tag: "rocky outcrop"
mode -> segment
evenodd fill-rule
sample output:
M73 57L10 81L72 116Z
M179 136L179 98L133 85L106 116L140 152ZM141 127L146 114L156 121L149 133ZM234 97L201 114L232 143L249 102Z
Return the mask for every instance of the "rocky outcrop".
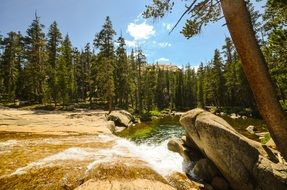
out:
M192 141L206 157L210 159L229 183L234 190L251 190L255 189L266 190L287 190L287 166L279 163L279 161L276 156L276 151L268 147L245 137L237 132L223 119L201 109L194 109L182 115L180 119L181 125L185 128L188 138L192 139Z
M132 126L135 121L134 117L128 112L124 110L114 110L116 111L112 111L108 116L107 114L107 120L109 121L113 121L115 124L115 126L122 127L128 127Z

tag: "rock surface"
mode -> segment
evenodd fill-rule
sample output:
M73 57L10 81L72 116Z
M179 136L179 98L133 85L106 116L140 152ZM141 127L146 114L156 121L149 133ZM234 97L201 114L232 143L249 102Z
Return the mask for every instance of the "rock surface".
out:
M255 134L255 131L257 131L255 127L256 126L250 125L245 129L251 134Z
M153 181L145 179L123 180L115 180L111 181L107 180L99 180L91 179L82 185L76 188L75 190L153 190L157 189L164 190L176 190L175 188L171 187L171 186L157 181Z
M183 145L183 144L182 140L175 138L174 138L170 140L167 145L168 149L171 151L179 153L184 159L184 160L188 160L188 161L190 160L189 156L188 151Z
M216 167L210 160L205 158L206 159L202 159L197 162L196 163L192 170L193 173L200 179L205 181L206 182L210 183L214 177L218 176L219 174L219 172Z
M229 186L228 184L223 178L219 177L214 177L211 183L212 187L217 190L229 190Z
M169 150L175 152L179 153L184 159L185 161L189 161L192 162L200 160L203 156L201 152L198 151L198 149L191 146L188 146L190 145L185 143L190 142L185 139L187 138L178 139L176 138L172 138L168 143L167 145Z
M133 116L128 112L124 110L114 110L116 111L112 111L107 117L107 120L110 121L114 121L115 125L117 126L128 127L132 126L135 120Z
M178 190L199 190L203 188L205 186L202 184L200 184L190 180L186 175L178 172L175 172L171 174L167 177L168 182L174 187ZM160 188L155 188L158 189Z
M156 189L171 190L175 190L175 188L170 185L163 177L156 172L150 168L143 162L138 160L128 159L122 159L115 162L100 163L88 173L84 180L85 181L83 184L76 188L76 190L95 190L93 189L102 190L124 190L122 189L129 190L152 190Z
M287 190L287 166L277 162L279 162L274 153L274 150L257 142L250 140L237 132L223 119L201 109L194 109L181 116L180 122L185 129L189 138L191 138L199 148L203 154L205 154L216 166L227 180L234 190L251 190L255 189L268 190Z

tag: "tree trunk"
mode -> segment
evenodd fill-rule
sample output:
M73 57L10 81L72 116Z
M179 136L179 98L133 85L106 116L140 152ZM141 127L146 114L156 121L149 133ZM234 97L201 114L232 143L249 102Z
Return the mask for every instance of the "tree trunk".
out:
M247 78L251 88L260 113L266 123L272 138L285 159L287 161L287 117L280 105L269 73L265 59L261 51L255 36L251 22L250 15L246 7L244 0L221 0L221 4L228 28L237 51L241 59L244 72Z

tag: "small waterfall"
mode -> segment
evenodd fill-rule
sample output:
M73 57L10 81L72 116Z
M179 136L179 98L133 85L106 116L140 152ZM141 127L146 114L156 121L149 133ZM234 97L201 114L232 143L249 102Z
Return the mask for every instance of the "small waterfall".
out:
M124 139L119 139L115 142L118 143L114 146L112 151L116 151L117 153L122 154L121 149L122 151L124 147L128 149L128 154L130 156L137 157L142 160L148 163L150 166L152 168L159 173L164 176L167 175L172 172L177 171L181 172L183 170L182 165L183 158L178 154L170 151L167 148L167 146L168 140L156 145L148 144L142 143L144 144L135 144L134 142ZM125 152L124 152L125 156L127 153Z
M149 166L160 174L164 176L176 171L181 172L183 171L182 164L183 159L179 154L172 152L167 149L167 140L159 144L152 144L148 143L136 144L135 142L112 135L100 135L94 137L94 142L114 142L111 148L90 148L72 147L65 150L52 155L46 157L37 161L32 162L23 167L16 169L17 170L10 175L20 175L24 173L28 170L34 167L44 167L58 161L72 160L77 161L87 160L91 163L87 167L87 172L93 168L98 164L105 162L113 161L114 158L123 157L127 157L134 158L140 160L145 161ZM89 137L89 142L92 137Z

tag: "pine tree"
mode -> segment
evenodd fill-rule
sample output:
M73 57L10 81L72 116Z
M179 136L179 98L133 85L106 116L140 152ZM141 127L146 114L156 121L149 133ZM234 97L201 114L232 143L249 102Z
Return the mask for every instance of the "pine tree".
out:
M60 51L61 53L59 60L59 64L57 70L57 84L59 91L61 99L62 99L63 105L67 105L67 104L72 102L73 101L74 91L75 90L74 83L74 67L72 61L72 55L73 51L71 42L68 35L66 35L65 38L62 43Z
M25 70L27 78L27 88L29 89L30 95L29 94L30 99L39 103L43 103L46 93L47 69L46 54L45 50L46 46L45 35L43 31L44 25L41 24L39 17L35 14L35 18L30 26L27 30L27 35L25 39L25 54L27 59L27 63L25 67Z
M128 76L129 72L128 60L126 51L125 46L126 45L125 42L124 38L122 37L123 36L119 37L117 41L119 45L117 49L116 50L116 57L115 78L115 90L116 98L114 99L118 100L119 106L119 107L127 109L128 107L128 96L130 92L129 89L129 80Z
M128 62L129 72L128 76L129 82L130 100L131 105L133 109L136 109L136 100L137 95L136 86L137 80L136 63L135 58L134 51L132 48L131 53L128 57Z
M165 107L165 100L164 87L165 89L164 85L165 81L164 80L164 70L163 70L158 66L157 72L156 87L155 101L156 101L157 108L162 109Z
M91 50L90 43L88 43L85 45L84 52L82 52L82 57L81 61L82 65L82 79L83 97L84 103L88 97L91 105L92 103L92 97L95 96L94 91L96 90L92 90L92 83L94 83L96 82L92 82L96 80L95 78L97 75L97 71L95 67L96 66L96 62L93 60L93 56ZM97 84L93 84L95 85Z
M188 64L185 69L184 84L184 105L185 107L192 108L196 106L196 86L195 71L191 69L190 64Z
M113 99L115 95L114 74L115 62L114 47L114 43L113 38L116 33L112 27L112 23L109 17L107 17L103 26L103 29L98 33L96 35L94 42L95 47L99 49L99 52L97 60L98 68L97 80L98 89L99 92L106 101L107 99L109 111L110 113L112 110L113 103Z
M84 94L83 86L84 82L84 74L83 70L84 70L82 58L83 57L83 53L81 50L81 53L78 49L74 49L75 63L75 78L77 90L76 88L77 99L77 103L78 102L83 100L85 95Z
M11 33L8 33L8 37L3 40L4 50L2 59L1 64L1 77L3 81L3 87L2 96L4 95L7 102L11 102L11 101L15 102L16 96L17 85L19 80L19 76L23 57L23 49L21 41L22 41L22 37L21 34L13 32L9 32Z
M238 76L236 68L236 64L237 60L235 59L235 55L236 53L234 49L234 46L230 38L226 38L225 40L225 44L222 49L223 49L223 54L225 58L224 75L225 79L226 93L226 99L227 104L233 106L237 105L236 98L238 87Z
M184 84L183 79L184 75L183 73L183 69L176 72L176 77L175 94L175 107L178 109L182 109L184 107L183 102L183 95L184 91L183 86Z
M143 100L144 109L149 113L153 107L154 103L154 99L156 86L156 69L154 65L150 66L147 66L144 71L143 78L144 82L143 80Z
M135 65L136 67L136 113L137 111L140 115L142 113L143 109L143 102L142 97L143 93L142 82L142 77L143 69L147 63L146 62L146 57L143 52L142 49L138 49L136 53Z
M287 61L286 63L287 55L287 31L286 27L287 17L287 7L283 2L272 0L268 0L266 5L264 14L263 18L264 26L264 30L267 35L267 40L263 47L263 51L267 60L272 79L276 84L281 100L285 101L287 94L287 74L286 76L287 70Z
M218 49L216 49L214 53L214 57L212 63L212 79L211 83L212 83L213 96L214 100L213 101L216 106L223 106L224 102L223 103L224 89L224 84L223 71L222 73L223 66L220 53Z
M197 71L197 105L198 107L202 107L206 106L204 104L203 98L204 96L203 92L203 88L204 72L203 74L204 70L203 63L201 63Z
M54 21L50 26L49 31L47 35L48 37L47 47L48 63L48 67L47 71L48 79L47 81L48 85L48 90L50 102L53 100L54 104L57 105L59 92L58 94L59 88L58 90L57 83L57 68L59 67L59 63L60 47L62 39L62 35L59 30L56 22Z

